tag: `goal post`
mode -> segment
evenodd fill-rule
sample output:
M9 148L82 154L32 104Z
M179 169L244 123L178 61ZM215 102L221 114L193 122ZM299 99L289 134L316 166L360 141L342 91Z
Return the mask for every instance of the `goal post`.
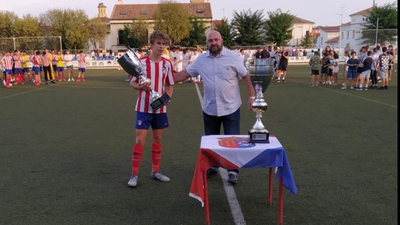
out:
M35 36L29 37L14 37L0 38L0 51L5 52L3 51L24 50L28 52L31 52L35 50L43 51L45 49L50 49L48 50L55 49L63 51L62 50L62 37L60 36Z

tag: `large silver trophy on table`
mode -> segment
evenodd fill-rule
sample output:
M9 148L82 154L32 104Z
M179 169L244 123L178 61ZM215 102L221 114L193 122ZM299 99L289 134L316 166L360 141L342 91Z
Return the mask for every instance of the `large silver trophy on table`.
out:
M135 54L134 50L128 47L129 50L120 58L117 60L118 62L121 66L127 73L136 77L139 79L139 83L144 84L150 82L151 82L150 79L143 75L142 65L141 64L140 60L136 54ZM154 111L158 110L160 108L166 104L171 99L169 95L165 93L161 95L157 92L151 89L150 88L151 98L151 106Z
M250 138L249 143L269 143L269 132L265 128L261 120L263 111L264 112L267 110L268 104L265 102L263 94L269 85L272 77L273 71L273 59L251 59L249 67L250 77L256 92L255 102L252 105L252 110L256 112L256 123L254 124L252 129L248 131Z

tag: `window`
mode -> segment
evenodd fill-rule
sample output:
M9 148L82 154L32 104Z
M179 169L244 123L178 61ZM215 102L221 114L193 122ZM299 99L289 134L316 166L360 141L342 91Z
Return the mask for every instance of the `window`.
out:
M355 39L355 30L353 30L352 35L353 33L352 38Z
M323 42L323 37L321 37L321 45Z
M123 10L121 12L120 10L120 15L127 15L129 13L127 11Z
M349 31L347 31L347 39L349 39Z
M196 13L204 13L205 11L206 10L200 8L196 10Z
M123 34L123 30L118 30L118 44L121 45L125 45L126 43L124 41Z
M344 37L344 32L341 32L341 38L343 41Z
M148 14L148 12L145 8L144 10L141 10L140 14L144 15Z
M353 17L352 22L356 22L356 19L354 18Z

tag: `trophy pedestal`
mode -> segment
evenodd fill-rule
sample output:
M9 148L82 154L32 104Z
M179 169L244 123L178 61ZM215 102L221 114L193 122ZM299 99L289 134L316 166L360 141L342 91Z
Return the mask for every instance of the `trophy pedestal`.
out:
M157 110L166 104L171 98L168 94L164 93L164 94L157 98L153 99L152 103L150 104L153 110L155 111Z
M269 133L267 132L251 130L248 133L250 137L249 142L250 143L270 143L269 140Z

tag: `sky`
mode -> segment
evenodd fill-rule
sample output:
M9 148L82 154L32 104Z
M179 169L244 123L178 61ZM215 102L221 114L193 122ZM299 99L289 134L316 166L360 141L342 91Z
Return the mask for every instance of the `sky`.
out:
M294 0L210 0L214 20L225 18L232 19L232 15L235 10L238 12L249 9L253 12L256 10L263 10L266 18L267 12L279 9L283 12L288 12L298 17L314 22L316 26L334 26L339 25L341 21L344 23L351 21L349 15L359 11L363 10L372 6L374 1L372 0L353 0L349 1L341 0L334 1L312 0L304 0L302 1ZM0 0L0 10L4 10L13 11L21 17L25 14L31 14L35 16L45 12L49 9L57 8L84 9L91 19L97 16L97 6L102 1L107 7L107 14L110 18L113 7L117 2L117 0L69 0L65 1L53 0ZM122 0L124 4L151 4L158 3L158 0ZM374 0L378 6L394 2L394 0ZM175 0L178 2L185 3L189 3L191 0ZM343 16L340 15L343 9Z

